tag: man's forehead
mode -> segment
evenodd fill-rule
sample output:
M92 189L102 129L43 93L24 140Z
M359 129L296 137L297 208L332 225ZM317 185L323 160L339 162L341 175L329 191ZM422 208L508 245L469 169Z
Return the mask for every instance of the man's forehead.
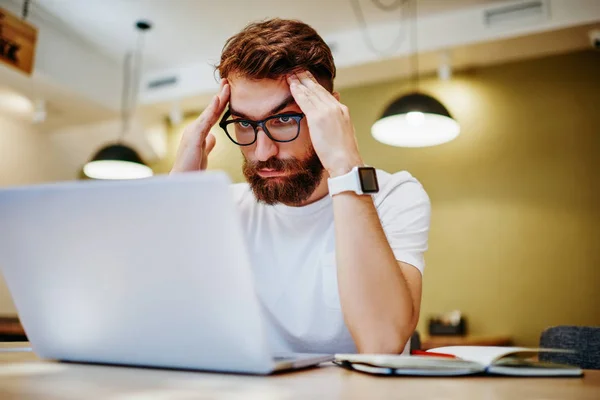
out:
M276 81L274 80L258 80L236 79L231 81L231 91L229 104L229 108L232 114L254 119L260 119L266 117L275 112L281 111L285 107L296 104L285 80Z

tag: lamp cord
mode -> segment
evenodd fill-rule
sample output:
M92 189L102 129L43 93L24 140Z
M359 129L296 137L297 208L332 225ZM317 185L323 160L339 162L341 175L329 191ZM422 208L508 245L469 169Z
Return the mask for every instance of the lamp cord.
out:
M132 115L137 106L142 68L142 59L144 43L144 34L145 30L139 29L135 52L128 52L125 57L123 68L122 111L121 109L122 121L122 128L119 140L121 142L130 128L131 120Z
M139 96L139 90L142 72L143 50L145 42L144 39L145 31L140 29L139 34L137 40L136 50L134 64L134 73L133 90L131 94L131 111L136 110Z
M410 1L408 0L397 0L387 5L380 0L372 0L373 4L383 11L390 12L400 9L401 14L399 30L398 34L391 45L384 49L380 49L374 44L372 39L369 34L368 27L364 13L360 4L360 0L351 0L350 2L356 17L359 23L361 32L366 44L370 51L383 57L387 57L395 53L401 45L405 37L403 33L404 6Z
M22 19L25 20L26 20L29 14L30 0L24 0L22 8Z
M123 67L123 82L121 104L121 119L122 126L118 142L122 142L125 135L129 129L130 123L130 118L131 90L130 86L131 74L131 64L132 54L131 52L127 52L124 58Z
M413 64L413 88L415 92L418 92L419 86L419 67L418 44L417 19L418 15L418 8L417 4L418 0L412 0L413 4L412 33L412 46L413 58L412 56Z

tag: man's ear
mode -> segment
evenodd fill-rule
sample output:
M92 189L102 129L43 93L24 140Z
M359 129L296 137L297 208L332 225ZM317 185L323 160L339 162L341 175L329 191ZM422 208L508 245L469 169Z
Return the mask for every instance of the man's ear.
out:
M339 92L335 91L332 94L337 101L340 101L340 96Z

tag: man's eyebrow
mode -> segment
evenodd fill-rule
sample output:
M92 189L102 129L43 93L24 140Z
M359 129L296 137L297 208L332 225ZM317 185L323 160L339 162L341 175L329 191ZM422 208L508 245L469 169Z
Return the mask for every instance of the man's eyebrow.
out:
M291 94L288 97L278 105L272 109L267 113L267 117L277 113L283 109L287 107L293 103L295 103L295 100ZM252 118L241 112L237 111L233 108L232 108L230 104L229 109L231 115L243 118L252 120Z

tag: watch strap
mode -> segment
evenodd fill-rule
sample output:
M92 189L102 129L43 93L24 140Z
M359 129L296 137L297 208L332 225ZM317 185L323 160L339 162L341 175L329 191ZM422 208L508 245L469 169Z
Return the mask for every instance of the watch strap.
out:
M347 191L352 191L358 194L363 194L360 183L358 171L358 167L354 167L349 173L343 175L328 179L329 196L332 196L339 193Z

